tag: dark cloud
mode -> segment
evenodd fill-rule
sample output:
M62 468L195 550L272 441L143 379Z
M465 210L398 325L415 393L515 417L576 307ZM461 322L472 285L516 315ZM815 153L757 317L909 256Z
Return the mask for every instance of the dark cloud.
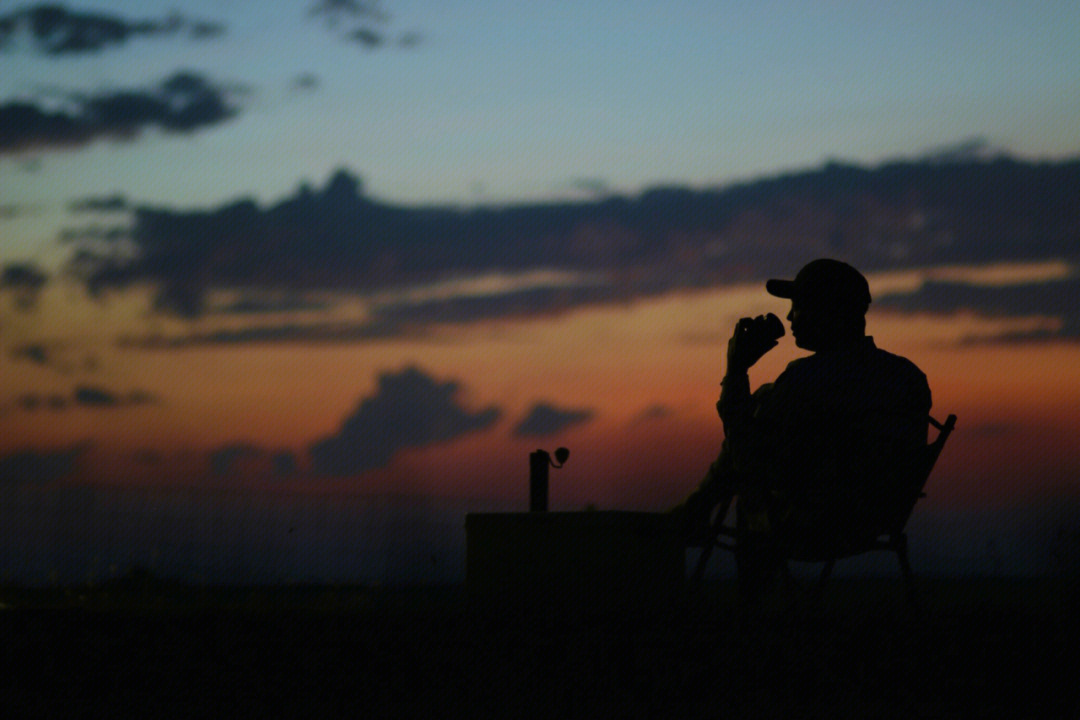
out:
M423 36L420 32L410 31L401 34L398 39L398 46L404 48L413 48L419 45L423 40Z
M191 39L199 40L214 39L223 36L227 30L224 24L217 22L201 20L189 20L188 25L187 33Z
M196 40L204 40L219 37L225 33L225 26L220 23L206 20L190 19L174 14L162 20L132 20L111 14L71 11L60 5L42 4L32 7L24 8L0 17L0 50L7 50L21 31L27 35L38 52L52 56L95 52L123 44L134 38L181 35Z
M79 405L109 407L119 404L120 400L118 396L113 393L98 387L84 386L79 386L74 390L73 397L75 402Z
M67 406L67 400L62 396L57 394L43 395L38 395L31 393L19 395L15 402L18 408L25 411L34 411L42 408L52 410L61 410Z
M551 435L571 426L589 421L595 415L591 409L560 408L548 403L542 402L535 405L523 419L514 427L513 434L518 437L525 437Z
M0 290L10 293L16 309L26 311L35 308L42 289L48 281L48 276L35 265L27 263L8 263L0 273Z
M8 263L0 273L0 289L21 289L25 288L37 290L44 286L48 279L46 274L35 266L27 263Z
M398 450L448 441L465 434L485 429L494 424L500 416L500 410L492 406L472 413L458 402L459 384L453 381L440 382L414 366L397 373L391 372L380 374L375 394L364 399L353 413L345 419L337 434L317 442L309 449L314 468L320 475L349 476L386 465Z
M16 347L11 350L10 354L13 359L24 359L36 364L43 366L49 365L50 355L48 348L43 343L32 343L25 345Z
M67 449L50 451L24 450L0 457L0 484L45 483L55 481L72 472L81 454L87 449L86 444Z
M16 404L21 410L32 411L40 409L61 410L70 407L78 407L100 409L108 409L127 406L152 404L157 402L157 398L146 391L136 390L123 394L114 392L101 387L86 385L79 385L73 389L70 398L55 393L49 394L23 393L16 398Z
M308 11L310 16L323 18L332 25L345 21L358 19L367 21L384 22L390 18L381 8L381 3L376 0L319 0L312 4Z
M291 84L292 88L299 91L310 92L318 89L320 82L318 77L312 73L302 73L294 78Z
M68 204L68 210L73 213L102 212L116 212L128 210L129 206L127 198L120 193L110 195L94 196L74 200Z
M320 0L310 7L308 15L325 21L327 27L344 41L359 45L372 51L390 43L388 29L392 17L382 9L380 3L373 0ZM398 48L409 49L414 48L422 42L422 35L414 30L398 34L395 44Z
M384 43L384 38L382 34L369 28L358 28L346 34L347 39L366 48L372 49L380 46Z
M126 141L136 139L145 128L156 127L166 132L186 134L207 126L219 124L235 116L239 109L230 90L212 83L200 75L188 72L179 72L163 81L157 88L113 91L89 96L72 96L60 109L51 109L36 102L17 100L0 104L0 154L38 149L79 147L99 138Z
M923 283L915 292L891 294L874 300L875 306L912 313L916 312L946 314L970 311L987 317L1008 318L1045 317L1057 319L1059 326L1055 329L1040 329L1027 332L1008 332L992 339L1000 341L1028 341L1058 339L1080 340L1080 276L1074 276L1044 281L996 286L957 282L931 281Z
M123 395L97 386L81 385L75 388L73 392L73 402L77 405L87 407L109 408L119 406L149 404L156 401L153 395L144 391L136 390Z
M664 419L672 416L673 410L668 406L661 404L654 404L642 410L636 418L636 421L643 422Z
M261 451L256 447L245 444L228 445L212 452L210 456L211 469L214 474L220 476L228 476L232 471L233 465L239 460L258 456Z
M272 468L276 475L286 477L294 475L298 472L298 465L296 457L291 451L282 450L271 453L270 459Z

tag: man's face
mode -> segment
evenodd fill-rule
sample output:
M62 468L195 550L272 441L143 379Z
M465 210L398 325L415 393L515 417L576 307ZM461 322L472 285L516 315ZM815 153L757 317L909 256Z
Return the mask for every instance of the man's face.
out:
M798 299L793 299L791 307L787 317L791 327L791 332L797 347L815 352L819 347L820 334L820 314L813 307Z

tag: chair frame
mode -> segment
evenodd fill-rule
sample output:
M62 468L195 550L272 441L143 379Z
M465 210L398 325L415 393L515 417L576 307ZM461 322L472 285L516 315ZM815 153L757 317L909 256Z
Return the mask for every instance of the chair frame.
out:
M908 540L905 528L918 500L926 495L924 491L925 485L945 444L955 427L957 416L950 413L944 423L940 423L932 417L928 417L928 423L938 430L937 437L925 447L920 466L912 484L914 493L897 506L893 519L873 541L857 550L814 559L807 561L825 563L816 586L819 593L829 578L838 560L875 551L887 551L895 553L904 579L908 603L918 605L913 574L908 555ZM719 506L711 525L711 541L703 547L692 576L694 582L699 583L703 577L706 566L715 547L737 553L747 531L745 519L736 506L736 524L734 528L724 523L734 497L730 495L726 502ZM786 560L806 560L792 557L789 552L785 554L782 566L786 571Z

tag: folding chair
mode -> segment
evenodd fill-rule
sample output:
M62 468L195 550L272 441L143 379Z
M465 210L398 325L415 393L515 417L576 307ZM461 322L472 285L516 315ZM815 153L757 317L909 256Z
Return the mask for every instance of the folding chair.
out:
M827 581L837 560L879 550L890 551L896 554L905 582L908 600L912 605L917 603L913 576L908 557L907 537L905 527L918 500L926 495L923 490L930 474L956 422L957 417L951 413L943 424L931 417L927 419L938 431L937 437L923 449L920 457L913 463L910 476L902 480L902 487L897 488L883 515L873 529L877 531L836 542L809 545L796 542L785 542L783 538L776 538L775 546L786 561L817 562L825 563L818 582L819 592ZM730 498L718 508L712 523L712 540L704 545L692 576L694 582L700 582L714 548L721 548L738 554L746 542L748 528L745 514L736 506L736 523L734 528L724 524L731 502Z

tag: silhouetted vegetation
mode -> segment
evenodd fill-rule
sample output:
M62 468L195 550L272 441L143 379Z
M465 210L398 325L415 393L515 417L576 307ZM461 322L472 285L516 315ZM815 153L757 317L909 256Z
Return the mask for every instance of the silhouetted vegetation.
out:
M8 670L4 675L5 710L13 717L70 715L92 710L105 714L171 717L283 714L311 717L681 717L1073 717L1077 708L1072 671L1077 661L1077 622L1049 581L940 581L927 587L931 610L924 615L906 612L899 583L867 580L835 582L820 607L799 609L777 603L750 615L737 610L732 586L718 584L653 618L597 617L571 623L556 617L541 625L493 623L471 612L457 587L377 589L358 587L221 588L172 586L142 591L148 578L137 572L108 588L0 592L0 629Z

